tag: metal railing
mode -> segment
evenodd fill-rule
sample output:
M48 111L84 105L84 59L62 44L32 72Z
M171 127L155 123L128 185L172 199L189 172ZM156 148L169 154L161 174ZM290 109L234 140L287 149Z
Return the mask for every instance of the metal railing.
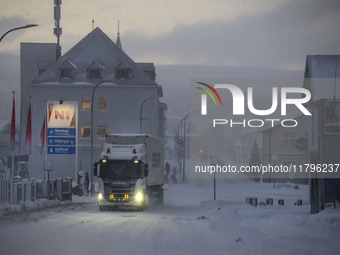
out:
M6 202L17 203L27 201L34 201L40 198L44 198L52 200L57 199L61 201L66 200L72 200L72 179L70 178L63 179L59 178L60 179L46 181L48 180L19 180L13 181L13 183L11 179L0 179L0 202Z

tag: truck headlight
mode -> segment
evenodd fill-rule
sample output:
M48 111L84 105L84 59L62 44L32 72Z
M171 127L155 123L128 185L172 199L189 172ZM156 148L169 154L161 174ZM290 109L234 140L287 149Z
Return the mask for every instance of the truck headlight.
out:
M136 199L137 201L141 201L143 198L143 194L140 192L139 191L136 195Z
M99 193L98 196L98 200L102 200L103 198L103 197L102 193Z

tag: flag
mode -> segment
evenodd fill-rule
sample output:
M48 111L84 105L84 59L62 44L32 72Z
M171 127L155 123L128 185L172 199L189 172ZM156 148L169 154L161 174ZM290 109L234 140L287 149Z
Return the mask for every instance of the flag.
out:
M31 118L31 103L29 105L28 114L27 125L26 134L25 143L26 147L26 151L29 155L31 152L31 145L32 135Z
M15 143L15 95L14 97L15 92L13 90L13 97L12 114L11 125L10 142L10 150L13 151L14 151Z
M46 119L45 117L43 123L42 128L40 133L41 143L41 149L40 154L42 155L45 149L46 133L46 129L45 124L46 126L45 119Z

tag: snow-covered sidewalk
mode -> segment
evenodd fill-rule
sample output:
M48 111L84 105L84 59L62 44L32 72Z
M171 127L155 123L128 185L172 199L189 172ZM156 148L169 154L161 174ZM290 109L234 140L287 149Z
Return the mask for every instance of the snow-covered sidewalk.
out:
M61 201L57 199L53 200L43 199L37 199L33 201L28 201L20 202L16 204L7 202L8 203L0 203L0 217L4 215L8 215L17 213L28 212L38 209L43 209L43 208L47 209L65 205L70 205L76 203L90 203L95 201L95 198L90 196L76 196L74 195L71 202L70 200Z

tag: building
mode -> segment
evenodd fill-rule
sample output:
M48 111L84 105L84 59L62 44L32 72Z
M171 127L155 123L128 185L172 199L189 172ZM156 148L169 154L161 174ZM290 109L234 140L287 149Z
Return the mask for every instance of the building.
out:
M96 28L60 58L56 59L56 53L57 45L52 43L21 43L21 101L23 105L23 113L25 117L30 101L32 109L32 151L30 157L30 176L38 178L44 176L44 161L53 162L52 178L59 177L74 177L77 170L91 171L90 151L91 104L92 92L94 96L93 107L93 159L98 160L101 150L101 146L106 134L115 133L133 134L144 133L163 138L166 105L160 102L159 98L163 96L162 87L155 82L155 68L153 63L136 63L123 51L118 33L117 44L98 28ZM46 114L50 120L51 111L47 107L47 102L64 103L73 102L77 106L74 117L78 120L73 124L76 128L76 147L74 153L58 154L41 153L43 145L42 139L44 135L43 125ZM23 117L23 123L24 131L27 124L27 118Z
M310 90L312 95L312 99L309 105L312 112L312 121L310 122L309 143L309 163L316 165L331 165L335 166L340 163L340 92L339 83L340 55L308 55L306 61L304 87ZM317 213L325 208L326 204L332 204L336 201L340 202L340 181L339 174L335 174L334 172L325 174L311 173L310 186L310 193L311 213Z
M299 166L308 163L308 131L309 117L302 115L294 119L299 123L296 127L284 127L280 124L262 131L263 135L263 139L262 143L263 149L263 164L268 165ZM267 181L289 181L299 183L305 183L308 176L300 175L299 172L292 172L285 174L280 173L278 174L268 174L262 177Z

